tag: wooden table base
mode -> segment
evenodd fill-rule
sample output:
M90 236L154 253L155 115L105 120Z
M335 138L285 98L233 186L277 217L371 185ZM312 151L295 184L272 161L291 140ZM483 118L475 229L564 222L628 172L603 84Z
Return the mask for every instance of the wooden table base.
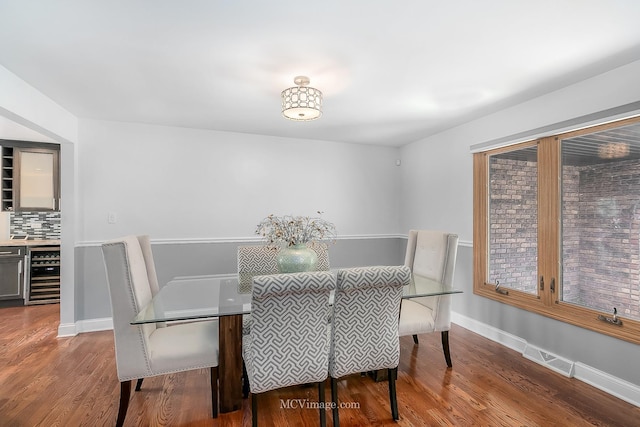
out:
M381 370L371 371L370 370L369 374L373 379L375 382L386 381L388 380L388 370L386 369L379 369Z
M242 389L241 385L242 373L242 356L241 352L242 332L242 315L235 315L231 316L221 316L219 319L219 400L220 413L225 413L235 411L241 409L242 405Z

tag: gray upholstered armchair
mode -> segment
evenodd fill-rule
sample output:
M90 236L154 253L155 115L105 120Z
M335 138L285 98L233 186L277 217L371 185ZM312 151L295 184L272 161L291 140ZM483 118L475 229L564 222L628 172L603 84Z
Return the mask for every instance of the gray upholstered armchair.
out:
M245 371L251 393L252 415L252 425L256 427L258 419L257 395L275 389L299 384L318 383L319 391L319 402L324 403L324 382L327 377L328 355L328 330L327 315L330 291L335 288L335 275L330 272L310 272L259 276L254 278L252 290L252 326L249 334L243 336L243 357L245 365ZM327 420L323 403L319 406L320 414L320 425L325 426Z
M423 230L411 230L409 234L405 259L405 265L411 269L412 275L412 285L418 293L421 287L428 289L435 284L452 287L457 254L458 235L439 231ZM450 354L448 334L451 322L451 295L406 299L402 301L399 326L399 336L413 335L414 343L418 344L418 334L440 332L445 359L448 366L452 366Z
M338 399L337 382L338 378L354 373L387 369L388 375L391 412L394 420L399 420L395 384L400 352L398 330L398 320L403 286L409 285L411 273L407 266L381 266L344 269L338 270L331 326L331 347L329 359L329 373L331 377L331 389L334 426L339 426Z
M218 377L218 325L216 321L179 324L164 328L158 328L155 324L131 325L133 318L152 300L152 291L149 281L149 274L140 242L136 236L129 236L104 243L102 248L111 302L117 372L121 387L119 410L116 425L122 426L128 409L131 387L131 380L172 373L203 368L210 368L211 380L211 397L213 418L217 417L218 411L217 381Z

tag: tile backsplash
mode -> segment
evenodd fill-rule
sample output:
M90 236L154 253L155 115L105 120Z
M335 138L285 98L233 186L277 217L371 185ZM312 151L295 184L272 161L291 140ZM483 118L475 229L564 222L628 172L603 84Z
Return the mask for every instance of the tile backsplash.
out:
M30 239L35 239L56 240L60 239L60 212L11 212L10 217L10 234L20 236L28 235Z

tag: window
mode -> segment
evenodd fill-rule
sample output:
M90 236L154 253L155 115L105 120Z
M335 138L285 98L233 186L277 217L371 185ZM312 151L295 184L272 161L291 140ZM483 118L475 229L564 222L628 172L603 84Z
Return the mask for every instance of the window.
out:
M629 119L618 122L474 154L474 293L531 311L640 344L640 119Z

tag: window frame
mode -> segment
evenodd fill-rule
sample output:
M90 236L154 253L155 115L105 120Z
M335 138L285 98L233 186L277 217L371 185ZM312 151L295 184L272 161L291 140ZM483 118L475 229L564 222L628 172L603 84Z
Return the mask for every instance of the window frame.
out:
M473 221L473 286L474 294L564 322L631 342L640 344L640 321L619 316L622 320L622 326L612 324L598 319L599 314L610 317L613 313L607 313L566 302L560 300L562 269L561 184L561 140L573 137L623 126L640 122L640 116L558 134L503 147L473 153L473 202L474 206ZM489 156L529 147L537 144L538 166L538 261L537 265L538 291L536 295L508 288L508 294L498 292L495 283L490 283L488 278L489 262ZM541 278L545 279L543 289L540 282ZM552 280L556 291L552 292Z

